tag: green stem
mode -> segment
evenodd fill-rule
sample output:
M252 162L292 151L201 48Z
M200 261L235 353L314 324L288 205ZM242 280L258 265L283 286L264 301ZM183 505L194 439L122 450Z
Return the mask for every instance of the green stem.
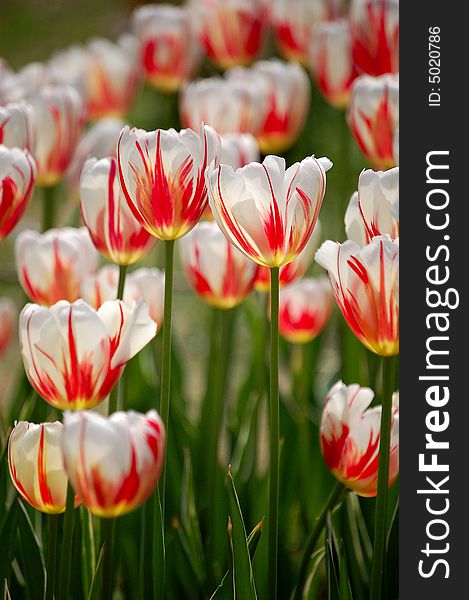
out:
M270 269L271 281L271 329L270 352L270 467L269 490L269 524L268 547L268 596L269 600L276 600L277 594L278 533L279 484L279 358L279 339L278 322L279 300L279 267Z
M73 541L74 517L74 500L75 494L70 484L68 483L65 516L64 515L63 536L59 575L58 597L62 600L69 600L71 564Z
M42 230L46 231L54 227L55 223L56 194L57 188L54 184L54 186L47 186L43 187L42 194Z
M325 526L327 518L327 514L336 506L345 491L344 487L339 481L332 491L318 519L306 546L301 563L296 587L294 595L294 600L301 600L308 573L308 569L310 564L311 556L315 548Z
M370 600L381 600L381 592L386 539L386 518L389 470L392 405L392 397L394 389L394 380L396 361L396 357L383 357L382 362L383 393L380 432L380 442L378 472L378 484L375 511L375 523L372 570L370 589Z
M45 600L53 600L54 596L56 575L56 570L57 554L56 550L57 540L57 530L59 517L56 515L48 515L48 535L47 558L47 582Z
M113 556L115 524L115 518L103 519L101 521L101 527L103 546L104 546L103 553L102 589L102 600L112 600L113 590Z
M119 402L119 388L121 384L122 375L119 380L116 384L110 395L109 400L109 406L108 413L109 415L113 413L117 410ZM117 295L117 300L123 300L124 291L127 269L127 265L119 265L119 275Z

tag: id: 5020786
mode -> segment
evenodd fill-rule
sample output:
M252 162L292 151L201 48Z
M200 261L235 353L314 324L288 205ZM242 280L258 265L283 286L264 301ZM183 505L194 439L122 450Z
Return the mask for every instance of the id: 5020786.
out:
M432 107L439 107L441 103L440 85L441 79L441 48L440 44L441 40L440 31L440 26L429 27L428 34L428 81L431 86L428 98L428 105Z

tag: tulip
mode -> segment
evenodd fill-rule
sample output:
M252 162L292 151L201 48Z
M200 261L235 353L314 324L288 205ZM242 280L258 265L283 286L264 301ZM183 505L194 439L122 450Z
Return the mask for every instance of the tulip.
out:
M149 498L155 487L161 474L165 449L165 428L156 410L151 410L145 415L132 411L115 413L108 417L90 412L64 413L64 434L62 438L62 447L65 466L72 486L82 500L83 504L95 515L102 517L116 517L131 511L141 505Z
M380 432L381 406L369 408L375 394L370 388L361 388L356 384L348 386L339 381L330 390L324 404L320 427L320 440L323 456L328 467L339 481L359 495L366 497L374 497L377 493ZM388 486L393 484L399 474L399 410L398 402L392 407Z
M124 297L127 302L131 300L138 301L141 299L147 304L150 316L157 324L159 328L163 322L164 312L163 306L164 300L164 289L165 285L164 272L156 268L141 268L129 274L126 283Z
M98 270L95 274L83 279L80 290L81 298L88 304L97 310L104 303L108 301L117 299L118 284L119 278L119 267L116 265L105 265ZM126 288L128 285L128 281L129 277L126 277Z
M186 81L190 81L196 73L200 66L202 54L196 33L193 27L189 8L162 4L149 4L136 9L133 16L133 29L140 42L140 60L147 81L156 88L165 92L177 92Z
M342 244L326 240L316 254L316 261L328 271L336 300L349 326L360 341L371 351L381 356L393 356L399 352L399 240L392 240L388 235L373 238L369 244L362 248L350 240Z
M305 344L316 338L321 332L329 319L332 309L333 298L330 284L326 277L307 278L285 287L280 292L279 321L279 332L288 342L299 344Z
M152 236L146 231L133 215L121 191L118 179L116 158L108 157L100 160L93 158L89 159L85 164L82 171L80 183L80 204L83 220L98 251L111 261L120 265L130 265L145 257L153 248L156 242Z
M16 262L19 281L25 292L32 301L49 306L63 299L73 302L80 297L80 290L81 282L96 271L98 259L98 255L85 228L78 229L67 227L60 229L52 229L43 234L30 230L24 230L17 237L15 246Z
M93 157L98 159L116 155L116 148L120 133L125 124L123 120L112 117L108 117L98 121L89 128L87 132L78 144L74 153L73 159L67 173L67 182L69 189L73 192L78 189L81 173L86 160Z
M27 150L21 150L18 148L8 148L0 144L0 240L4 239L18 223L25 210L33 191L36 175L36 167L35 162Z
M321 23L315 26L310 46L309 61L318 86L325 99L333 106L337 108L345 108L348 104L351 86L356 74L352 59L352 47L349 23L346 19Z
M28 150L34 152L33 116L31 107L22 101L15 103L10 103L0 107L0 143L10 148L16 147Z
M69 166L82 131L84 120L84 114L83 103L76 89L68 85L47 86L32 95L28 99L34 110L34 126L36 130L36 144L35 155L38 171L37 181L41 186L53 186L62 178Z
M202 123L209 125L215 129L220 135L231 133L249 133L255 136L259 135L267 116L269 88L265 80L254 82L252 78L238 77L232 78L229 71L224 78L214 77L196 81L183 87L180 104L181 120L186 127L198 130Z
M118 300L106 302L96 311L81 299L71 304L63 300L49 308L27 303L20 316L20 346L26 373L34 389L50 404L62 410L68 409L75 410L94 407L106 398L118 380L126 363L146 345L156 335L156 325L149 316L147 306L142 302L130 305Z
M63 426L60 422L36 424L22 421L16 423L10 435L8 446L8 459L10 475L14 485L20 495L34 508L47 514L56 514L65 512L68 479L64 468L61 447L63 431ZM74 503L78 503L77 497Z
M344 13L343 0L273 0L271 19L280 53L288 60L294 60L306 65L308 61L309 47L315 25L320 22L336 20Z
M399 238L399 211L398 207L399 195L399 167L384 172L380 171L365 170L360 174L357 192L351 198L345 217L346 236L360 246L364 246L372 241L373 237L389 234L392 239Z
M240 168L252 162L258 162L260 158L259 148L255 138L250 133L227 133L220 136L221 142L221 154L220 163L229 165L235 169Z
M49 76L47 66L38 62L34 62L26 65L17 72L8 74L4 76L0 84L0 100L2 103L15 102L26 99L31 94L38 91L48 82Z
M311 236L304 249L293 261L280 268L279 275L279 284L281 288L297 281L303 277L313 262L315 253L318 248L321 237L321 225L319 220L318 220ZM256 278L255 287L259 292L268 292L270 288L270 277L269 268L259 265Z
M268 12L267 6L264 0L192 0L191 6L201 43L209 59L218 67L223 70L236 66L244 66L250 64L261 51L267 30Z
M350 19L353 42L353 59L358 72L376 76L388 73L397 73L399 69L399 0L352 0L350 12Z
M255 264L235 248L232 244L223 234L216 223L203 222L197 225L186 237L181 240L180 249L182 266L190 284L196 293L209 304L222 309L230 309L239 304L249 295L253 288L257 269Z
M209 166L206 177L209 194L209 202L216 219L225 235L234 243L237 248L258 264L271 268L280 267L294 260L304 249L315 227L324 196L326 184L326 172L333 164L326 158L317 159L310 157L286 169L285 159L269 155L262 164L252 163L236 170L227 165Z
M4 354L11 341L16 324L17 315L14 303L8 297L0 297L0 357Z
M199 135L189 129L178 132L172 129L166 131L161 129L151 132L124 127L118 143L117 154L120 184L126 199L134 215L141 224L151 235L164 240L174 240L188 233L200 219L207 202L207 193L204 176L206 167L214 161L217 165L220 152L220 141L214 130L206 126L201 128Z
M231 71L230 78L251 78L253 86L257 86L259 81L264 81L267 91L267 111L261 128L257 135L260 148L264 154L283 152L292 146L298 137L305 122L309 110L311 93L310 84L305 71L297 63L285 63L276 59L258 62L250 69L239 69Z
M356 79L351 89L351 96L348 113L348 122L359 146L364 155L379 169L386 169L395 166L393 146L395 133L398 126L399 114L399 84L397 76L387 75L379 77L362 76Z
M53 54L47 65L48 79L48 83L60 85L66 84L75 88L82 98L86 106L87 88L87 81L91 63L90 55L86 47L78 44L72 46L58 51Z

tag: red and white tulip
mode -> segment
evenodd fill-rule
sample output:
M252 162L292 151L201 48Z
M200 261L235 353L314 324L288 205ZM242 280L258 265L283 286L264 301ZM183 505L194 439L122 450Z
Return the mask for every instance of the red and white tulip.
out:
M360 246L370 243L373 237L389 234L392 239L399 238L399 167L384 172L380 171L365 170L359 175L358 190L351 199L345 215L345 224L347 237L352 240Z
M325 99L333 106L339 108L345 108L348 104L350 93L350 88L356 76L355 70L352 58L352 43L349 22L344 19L321 23L315 26L310 45L309 62L315 75L316 82Z
M130 305L118 300L106 302L96 311L81 299L71 304L62 300L50 308L27 304L21 314L19 323L21 352L25 369L30 382L39 395L50 404L62 410L75 410L94 407L106 398L118 380L126 363L146 345L156 335L156 325L149 315L147 306L142 302Z
M99 256L94 247L88 232L85 228L78 229L69 227L59 229L52 229L42 234L32 230L24 230L18 236L15 242L16 266L19 281L25 292L32 301L49 306L63 299L72 302L80 297L80 289L82 281L96 271Z
M255 138L250 133L227 133L220 136L221 142L221 155L220 164L224 164L229 165L236 169L240 168L252 162L259 162L260 156L259 147Z
M310 42L313 36L313 30L315 25L320 22L336 20L344 13L344 0L273 0L271 12L271 19L280 52L287 60L294 60L306 65L308 61Z
M377 493L380 434L381 406L369 408L375 394L370 388L362 388L356 384L347 386L339 380L330 390L324 404L320 427L320 440L323 456L328 467L337 479L360 496L374 497ZM388 486L392 486L399 473L399 411L398 398L394 399L392 413Z
M33 123L36 133L35 157L37 164L37 181L39 185L48 186L55 185L65 174L72 160L77 144L82 133L85 113L82 99L76 89L69 85L46 86L29 97L28 102L32 105L34 113L34 119Z
M215 65L224 70L236 66L244 66L250 64L261 51L267 30L268 18L268 8L264 0L191 0L191 7L201 43L208 57Z
M333 296L330 284L326 276L317 278L307 278L282 288L280 292L279 319L279 331L282 336L291 343L302 344L310 342L319 335L329 320L333 305Z
M353 58L357 72L376 76L388 73L399 73L399 0L352 0L350 12L350 19L353 42Z
M11 478L16 489L23 499L36 509L48 514L58 514L65 512L68 478L64 468L61 447L63 426L61 422L35 424L24 421L17 422L10 435L8 445L8 461ZM77 498L75 504L79 503Z
M370 243L362 248L350 240L342 244L326 241L317 252L316 261L328 271L336 300L350 328L360 341L371 351L382 356L391 356L399 353L399 240L393 240L388 236L374 237Z
M391 75L384 75L379 77L362 76L356 79L352 86L348 114L348 121L359 147L367 159L378 169L385 169L395 166L394 153L394 137L399 124L399 81L397 76Z
M31 107L23 101L6 104L5 106L0 106L0 144L11 148L16 147L24 149L34 153L34 142L33 115Z
M17 313L15 305L11 299L6 297L0 297L0 357L5 353L12 339L16 325L17 317Z
M261 163L252 163L236 170L224 164L217 168L213 164L208 168L206 176L211 209L223 232L244 254L259 264L268 267L280 267L291 262L302 252L311 236L315 227L326 189L326 172L333 164L326 158L317 159L309 157L287 169L285 159L270 155Z
M221 149L218 135L209 127L203 126L198 134L189 129L178 132L172 129L147 132L143 130L124 128L118 141L117 156L120 184L126 199L135 217L150 234L160 239L171 240L181 237L190 231L200 219L207 203L207 192L204 175L207 166L214 162L218 164Z
M185 82L189 81L193 78L200 66L202 54L197 35L194 29L189 8L164 4L149 4L136 9L133 16L133 29L140 42L140 62L147 81L156 88L166 92L177 92Z
M208 303L218 308L230 309L239 304L250 294L253 289L256 276L257 266L235 247L224 235L216 223L203 222L197 225L180 243L180 253L183 269L191 286L198 295Z
M34 160L27 150L22 150L18 148L8 148L0 144L0 240L4 239L16 225L22 216L25 210L33 191L36 177L36 166Z
M50 76L46 65L39 62L33 62L24 66L18 71L14 73L11 72L4 75L0 83L0 101L3 105L9 102L16 102L26 99L31 94L39 90L48 83Z
M108 417L104 417L96 413L83 411L72 413L67 412L64 416L64 434L62 438L62 447L65 466L72 486L86 507L95 515L101 517L116 517L131 511L145 502L151 495L159 479L162 469L165 450L165 431L163 423L154 409L144 415L133 411L115 413Z
M80 204L83 220L98 251L111 261L120 265L130 265L145 257L155 246L156 241L142 226L133 215L120 188L117 170L117 160L113 157L98 159L92 158L87 161L83 168L80 181Z

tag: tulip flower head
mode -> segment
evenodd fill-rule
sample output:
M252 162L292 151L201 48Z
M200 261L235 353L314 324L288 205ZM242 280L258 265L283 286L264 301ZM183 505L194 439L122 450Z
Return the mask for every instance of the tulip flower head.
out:
M83 168L80 183L80 204L82 217L97 250L114 263L121 265L130 265L145 257L155 246L156 241L142 226L133 215L121 191L117 173L117 163L115 157L107 157L99 160L92 158L87 161Z
M329 159L309 157L287 169L284 158L269 156L261 163L252 163L236 170L224 164L217 168L213 164L208 168L206 176L211 209L221 229L239 250L258 264L268 267L281 267L293 261L304 249L314 230L325 193L326 183L326 172L332 165Z
M54 185L62 178L69 166L82 131L84 122L84 108L82 100L76 89L69 85L46 86L29 97L28 102L32 105L34 113L34 126L36 133L35 157L38 171L37 180L39 185L48 186Z
M376 76L388 73L397 73L399 69L399 0L352 0L350 12L350 19L353 42L353 58L357 71L361 73Z
M314 261L314 256L321 240L321 225L319 220L318 220L311 236L302 252L291 262L280 268L279 275L279 284L281 288L289 285L301 279L305 274ZM270 291L270 273L268 268L263 266L259 266L257 273L255 285L256 290L262 292L266 292Z
M380 171L365 170L359 175L358 190L351 198L345 217L346 236L360 246L370 243L373 237L389 234L392 239L399 238L399 167L384 172Z
M194 29L189 8L163 4L149 4L137 8L133 15L133 29L140 42L140 60L147 81L156 88L165 92L177 92L185 82L191 80L196 73L201 63L202 54L197 35Z
M10 435L8 446L8 459L10 475L14 485L21 497L37 510L50 514L57 514L65 512L68 478L63 465L61 446L63 431L63 426L60 422L36 424L22 421L16 423Z
M251 77L243 77L239 74L247 72L236 70L237 76L232 78L230 70L224 77L214 77L200 80L190 83L183 88L180 105L181 121L187 127L198 130L202 122L209 125L215 129L220 135L232 133L249 133L257 137L260 133L267 117L269 92L269 88L265 78L256 81Z
M91 408L103 401L109 394L119 378L126 363L146 345L156 335L156 325L149 316L148 308L143 302L128 304L118 300L106 302L96 311L81 299L71 304L62 300L50 308L27 304L20 315L20 343L24 366L31 384L41 397L54 406L62 410L75 410Z
M16 326L17 314L15 306L12 300L6 297L0 297L0 358L6 351L12 338Z
M230 309L242 302L249 294L253 288L256 276L257 266L235 247L223 234L216 223L203 222L197 225L186 237L181 240L180 248L182 265L191 286L198 295L208 303L218 308Z
M15 243L16 264L19 281L25 292L32 301L49 306L63 299L72 302L80 297L81 282L96 271L98 259L98 254L94 247L88 232L85 228L78 229L69 227L59 229L52 229L42 234L32 230L24 230L17 237Z
M336 300L349 326L360 341L371 351L382 356L391 356L399 353L399 240L393 240L388 236L373 237L369 244L361 248L351 240L341 244L326 240L316 254L316 261L328 271Z
M0 144L0 240L4 239L16 225L22 216L25 210L33 191L36 175L36 166L34 160L27 150L22 150L18 148L8 148Z
M286 59L297 61L305 65L308 63L309 45L313 35L314 26L320 22L336 20L343 14L343 0L273 0L271 18L280 52Z
M248 133L228 133L221 136L221 156L220 163L229 165L236 169L240 168L252 162L258 162L260 158L259 147L254 137Z
M107 264L99 269L95 274L83 279L80 290L81 298L88 304L97 310L105 302L117 299L119 276L119 267L116 265L111 265ZM127 275L125 282L125 287L127 287L129 275Z
M330 390L324 404L320 427L320 440L323 456L328 467L339 481L359 495L366 497L375 497L377 492L380 433L381 406L369 408L375 394L370 388L361 388L356 384L348 386L339 381ZM391 486L397 478L399 471L399 408L397 397L392 412L390 456L388 485Z
M33 115L31 107L23 101L10 103L0 107L0 143L10 148L16 147L28 150L34 153L34 144Z
M157 324L158 328L163 324L164 290L165 282L164 272L156 268L140 268L129 274L126 280L124 295L124 299L128 302L132 300L136 301L143 300L148 306L150 317Z
M310 44L309 61L315 76L318 87L325 98L331 105L337 108L345 108L348 104L351 85L357 75L352 60L352 46L349 22L344 19L335 21L321 23L315 26Z
M153 410L144 415L131 411L114 413L107 418L96 413L84 411L64 414L64 434L62 438L62 446L65 466L72 486L88 509L95 515L101 517L116 517L131 511L141 505L149 498L157 483L162 470L165 447L165 428L157 412Z
M268 8L264 0L192 0L190 5L202 45L209 59L219 68L223 70L237 66L245 66L251 63L261 51L266 33Z
M10 73L4 77L0 83L0 101L4 104L10 102L17 102L26 99L31 94L36 92L44 87L49 82L49 73L46 65L38 62L33 62L24 66L18 71L14 73Z
M193 228L199 220L207 203L207 192L204 175L207 166L213 162L218 165L221 150L219 136L210 127L202 126L199 134L189 129L183 130L179 133L172 129L149 132L125 127L122 132L118 143L117 156L120 184L126 199L135 217L151 235L164 240L173 240L183 236Z
M362 76L356 79L352 86L348 114L348 121L359 147L367 159L378 169L385 169L395 166L393 143L399 120L399 82L397 77L392 75L385 75L378 77Z
M329 319L333 304L333 296L330 284L326 276L317 278L306 278L281 289L280 294L279 317L279 332L286 340L292 343L302 344L310 342L320 334Z
M309 80L304 69L295 63L288 63L275 59L257 62L251 69L234 69L228 74L231 79L251 80L253 87L258 87L260 82L264 82L267 93L265 100L267 111L260 130L256 133L261 151L265 154L283 152L293 145L300 133L309 110L311 93Z

